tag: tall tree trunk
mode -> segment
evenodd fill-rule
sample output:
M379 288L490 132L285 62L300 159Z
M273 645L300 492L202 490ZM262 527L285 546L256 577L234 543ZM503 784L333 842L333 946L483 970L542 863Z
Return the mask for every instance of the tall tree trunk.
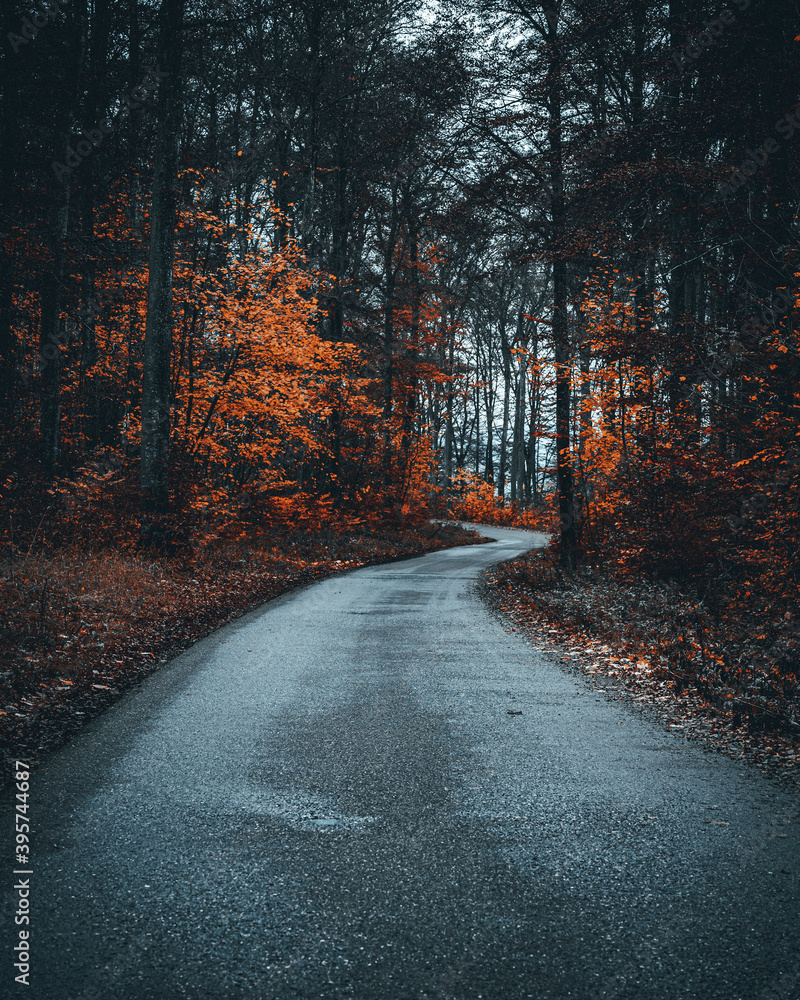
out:
M142 435L140 483L148 503L160 508L166 504L170 423L170 369L172 342L174 239L176 216L179 135L181 120L181 78L182 34L185 0L162 0L160 15L159 68L169 74L160 84L158 99L158 125L150 222L149 275L142 383Z
M480 476L481 440L480 403L480 389L477 383L474 390L475 424L475 447L474 451L475 457L475 472L476 476Z
M553 290L553 333L555 346L557 482L560 532L560 558L563 566L569 568L575 563L576 533L574 518L574 492L570 442L571 359L568 323L568 282L564 243L566 228L566 214L563 167L562 86L563 62L558 34L558 8L550 7L546 12L549 30L548 101L548 142L550 158L551 205L552 217L551 247Z
M516 417L514 445L514 457L516 477L516 497L519 502L527 499L525 491L526 471L526 436L527 424L526 417L527 395L527 357L524 353L519 355L519 372Z
M498 481L498 489L500 500L504 503L507 466L508 436L510 417L511 363L511 356L505 329L505 319L501 316L500 331L500 338L503 366L504 390Z
M445 409L444 475L444 481L443 485L446 490L450 489L452 481L455 437L453 425L454 395L452 382L448 381L446 386ZM452 376L454 369L455 345L455 324L452 317L448 317L448 342L446 350L446 363L445 370L447 374Z
M494 485L494 386L490 384L490 391L485 394L486 428L485 475L486 482ZM494 378L493 374L490 369L489 374L489 378Z
M419 267L419 236L415 220L409 227L410 279L411 310L407 352L411 362L412 371L409 377L408 384L404 386L405 399L402 423L402 443L401 448L403 473L408 471L411 442L417 408L417 380L414 374L414 361L419 343L420 327L420 311L422 294Z
M13 110L18 104L18 73L21 60L10 58L6 54L0 61L0 92L2 100L0 107L0 226L4 232L11 228L16 200L16 178L17 146L20 139L20 131ZM13 331L12 320L14 274L14 259L10 239L0 237L0 407L12 409L16 376L16 342Z
M116 418L108 419L113 412L94 392L87 392L87 374L98 360L96 333L97 306L95 297L96 283L96 263L99 253L95 241L95 191L96 157L89 155L81 170L80 216L86 250L84 267L85 279L82 285L82 307L80 315L81 356L80 361L80 384L82 419L86 422L79 440L90 445L107 434L116 424ZM94 18L91 28L88 53L83 115L86 122L93 123L102 117L102 108L108 64L108 44L110 27L109 0L96 0ZM112 426L101 426L101 419Z
M383 453L384 485L390 485L391 479L392 447L392 424L394 385L394 275L390 260L387 264L386 279L386 297L384 317L384 357L382 415L384 444Z
M59 344L61 303L65 266L65 240L68 226L70 193L69 175L62 175L53 181L49 212L47 241L50 258L50 272L41 285L41 316L39 348L42 368L40 425L41 431L41 466L46 479L53 479L60 452L60 428L61 406L60 402L61 360Z
M49 271L42 281L40 297L41 305L39 348L39 359L41 367L41 406L40 411L41 467L46 480L54 477L60 453L61 392L61 354L59 344L63 339L61 327L62 294L65 277L66 246L65 242L68 229L71 189L71 174L57 161L53 161L49 179L50 195L47 217L48 225L46 242L49 259ZM83 12L76 8L68 17L66 36L62 39L63 69L69 84L59 89L52 112L59 125L52 131L53 147L60 161L69 144L75 113L76 98L73 81L81 79L85 48L82 31Z
M537 442L536 431L539 420L539 413L541 404L540 393L540 381L537 370L539 338L535 328L531 338L530 355L527 364L529 374L528 379L529 419L526 430L526 441L525 454L526 468L525 491L526 502L530 504L539 500L536 461L536 446Z

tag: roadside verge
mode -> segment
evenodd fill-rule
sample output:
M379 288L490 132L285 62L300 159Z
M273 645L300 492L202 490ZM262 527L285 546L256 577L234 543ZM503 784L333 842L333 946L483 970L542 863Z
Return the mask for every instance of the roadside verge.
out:
M504 619L509 630L523 633L536 651L549 654L561 667L579 675L612 698L624 700L673 732L698 741L707 749L750 762L765 772L800 785L800 729L792 722L797 705L791 696L781 702L773 695L758 700L749 690L745 692L732 674L718 681L718 650L725 637L714 632L698 615L696 606L676 592L642 581L628 586L589 574L566 577L552 563L547 552L536 551L489 569L480 586L485 601Z
M259 531L193 561L106 552L57 551L32 557L21 572L0 579L2 618L0 625L0 756L3 762L1 785L16 759L33 766L154 670L210 632L286 592L349 569L410 558L457 545L481 544L488 540L458 525L428 524L405 528L364 530L343 533L299 531Z

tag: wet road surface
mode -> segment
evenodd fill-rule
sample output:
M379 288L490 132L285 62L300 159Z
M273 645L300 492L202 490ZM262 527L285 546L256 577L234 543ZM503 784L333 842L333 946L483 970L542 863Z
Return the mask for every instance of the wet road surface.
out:
M543 542L542 536L486 528L497 544L448 550L412 560L354 571L277 600L196 644L89 726L33 777L32 986L15 985L9 949L17 934L4 909L2 994L47 1000L312 1000L408 1000L426 997L441 1000L591 1000L797 1000L800 996L800 859L797 799L754 770L712 754L638 716L572 677L489 614L472 587L483 567ZM11 829L4 815L6 861L10 861Z

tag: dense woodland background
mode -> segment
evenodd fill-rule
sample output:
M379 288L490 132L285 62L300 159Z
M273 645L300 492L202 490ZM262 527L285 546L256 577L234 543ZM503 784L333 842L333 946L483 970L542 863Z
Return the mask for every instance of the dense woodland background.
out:
M6 2L0 67L0 528L10 564L39 543L191 552L198 539L256 525L397 524L443 513L552 526L564 571L585 567L678 585L718 624L739 619L761 641L760 682L773 700L796 693L800 559L799 291L800 13L794 0L668 0L562 0L419 4L410 0L231 0L226 4L186 0L46 0L37 8ZM721 672L745 669L728 656Z

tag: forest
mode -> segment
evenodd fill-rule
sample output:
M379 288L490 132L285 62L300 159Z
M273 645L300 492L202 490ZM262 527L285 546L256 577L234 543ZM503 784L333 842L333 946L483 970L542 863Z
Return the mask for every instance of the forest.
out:
M0 519L4 720L16 732L74 685L103 696L133 648L136 614L173 613L180 634L202 589L228 588L256 549L272 576L236 600L273 594L275 581L374 557L376 551L445 543L431 519L506 524L552 533L550 549L514 564L497 584L534 613L616 641L624 631L584 599L614 586L622 619L663 607L628 643L634 662L646 651L660 681L735 725L797 737L800 567L800 197L800 12L791 0L284 0L42 0L38 3L4 3L0 90ZM209 626L235 610L233 601L209 617Z

